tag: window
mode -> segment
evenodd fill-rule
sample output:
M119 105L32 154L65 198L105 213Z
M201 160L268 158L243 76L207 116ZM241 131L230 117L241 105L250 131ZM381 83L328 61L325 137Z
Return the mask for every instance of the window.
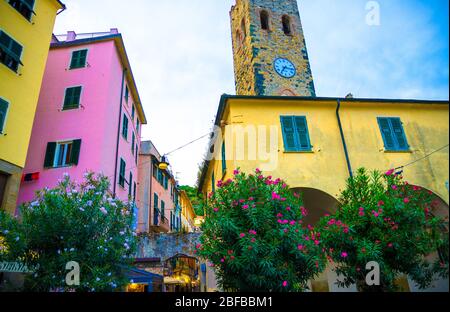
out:
M132 194L132 187L133 175L131 171L130 170L128 185L129 185L129 189L128 194L130 197Z
M158 166L156 161L153 161L153 176L156 180L158 176Z
M125 100L128 104L129 92L128 86L125 86Z
M119 185L123 187L125 187L125 173L126 165L125 161L121 158L120 161L119 178Z
M137 186L136 182L134 182L133 187L133 201L136 201L136 194Z
M281 124L283 136L285 151L290 152L311 151L312 145L311 147L306 117L304 116L281 116Z
M226 155L225 142L223 142L222 145L222 175L224 176L226 172L227 167L226 166Z
M136 143L135 152L135 162L137 165L138 159L138 146Z
M86 66L87 49L83 49L83 50L72 51L72 56L71 60L70 69L82 68Z
M0 98L0 133L4 133L4 131L6 123L6 118L9 106L9 103L6 101Z
M165 217L165 203L162 199L161 201L161 219L163 220Z
M49 142L47 145L45 158L44 163L44 168L55 168L69 166L74 165L78 165L81 144L81 140L77 140L61 142Z
M8 0L9 4L28 20L32 20L31 19L32 14L35 14L33 10L34 5L35 1L33 0Z
M261 28L264 30L269 30L269 15L267 11L266 10L262 10L260 13Z
M140 127L140 123L139 119L137 119L136 124L136 131L138 135L139 133Z
M135 113L135 108L133 104L132 108L132 112L131 116L134 121Z
M384 143L385 149L388 151L405 151L409 150L409 146L406 137L400 118L393 118L379 117L377 119Z
M80 99L82 87L80 86L76 86L78 87L71 87L66 89L65 94L64 102L63 106L63 110L77 109L80 105Z
M153 223L154 225L158 225L159 224L158 219L159 221L159 210L158 206L159 202L159 198L157 194L155 192L154 194L154 218Z
M134 155L135 145L135 135L133 131L132 136L131 150L133 155Z
M290 35L292 34L291 27L291 22L289 16L285 15L282 18L282 23L283 31L285 35Z
M163 186L167 191L168 188L168 176L166 175L164 175Z
M171 210L170 215L170 230L173 231L174 226L174 222L173 213Z
M20 59L23 51L23 47L3 31L0 31L0 62L15 72L17 72L19 64L23 65Z
M122 135L125 139L126 141L128 138L128 119L126 115L124 113L123 117L122 134Z

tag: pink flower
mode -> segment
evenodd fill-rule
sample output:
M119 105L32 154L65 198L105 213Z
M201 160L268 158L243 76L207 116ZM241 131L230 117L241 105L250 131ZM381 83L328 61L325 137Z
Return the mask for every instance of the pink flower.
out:
M234 175L238 175L240 173L239 170L234 170L233 173Z
M249 205L244 205L243 204L242 209L244 209L244 210L249 208Z
M359 211L359 215L362 216L366 215L365 214L364 211Z
M392 242L391 244L390 242L387 246L390 248L394 247L393 246Z
M217 183L217 187L219 187L219 188L223 186L223 181L221 180L220 179Z
M374 211L372 211L373 215L376 217L380 216L379 215L379 213Z
M256 235L258 233L254 230L249 230L249 233L253 235Z
M299 245L297 246L298 250L303 250L304 249L304 245Z
M248 199L249 201L253 201L254 199L254 197L249 197Z
M240 203L244 203L246 201L244 199L240 199L239 202Z
M278 213L277 216L279 218L283 217L284 216L280 213Z
M287 281L283 281L282 285L283 287L287 287L288 286L288 282Z
M420 191L421 189L421 188L417 186L413 186L413 190L416 191Z
M399 188L395 185L393 185L390 187L394 190L397 190Z
M349 231L349 229L347 227L343 229L344 234L345 233L348 233Z
M272 194L272 200L278 200L282 197L281 196L274 192Z
M223 264L225 261L225 259L223 258L220 260Z
M407 197L403 199L404 204L405 203L409 203L410 201L408 197Z
M332 219L328 221L328 225L334 225L336 222L336 220L334 219Z
M395 169L391 169L386 172L385 173L386 176L388 176L392 175L395 171Z
M202 246L199 242L196 246L197 249L201 248L201 246Z
M287 227L286 229L283 230L285 234L286 233L288 232L288 231Z
M252 238L251 241L252 243L256 241L256 238Z
M256 168L255 171L257 174L261 173L261 170L258 168Z
M294 221L293 219L292 222L291 220L289 224L291 225L295 225L296 223L295 219Z
M319 245L320 243L320 241L319 240L315 240L314 243L315 245Z
M291 211L291 208L290 207L286 207L287 212L288 211Z
M212 209L215 211L213 212L218 212L220 210L217 208Z
M240 235L240 239L241 238L245 237L245 233L241 233Z
M280 219L279 219L276 221L280 224L282 224L284 222Z
M348 256L347 251L346 253L345 251L341 253L341 257L346 258Z
M384 201L380 200L378 203L378 205L379 207L384 205Z

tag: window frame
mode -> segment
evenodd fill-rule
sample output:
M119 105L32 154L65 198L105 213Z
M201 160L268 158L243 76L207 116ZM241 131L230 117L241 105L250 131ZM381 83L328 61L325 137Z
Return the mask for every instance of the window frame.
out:
M66 87L64 91L64 94L62 104L61 111L68 111L80 109L82 105L81 106L81 101L84 88L83 85L76 85L74 86ZM76 107L71 107L65 108L65 103L68 89L73 89L75 88L80 88L79 101L78 106Z
M87 48L82 48L84 49L75 49L71 51L71 55L68 68L69 70L73 70L77 69L86 68L88 64L88 60L89 50L91 49ZM74 54L75 52L79 52L82 51L86 51L86 55L85 59L84 64L83 66L72 67L72 63Z
M125 188L126 179L125 175L126 171L126 163L124 159L122 158L120 158L119 172L119 176L118 183L122 188ZM122 170L122 163L123 165L123 173Z
M128 105L128 101L130 93L128 85L129 84L125 84L125 87L124 94L125 101Z
M123 138L127 141L128 141L128 133L129 123L129 119L126 113L124 111L122 121L122 129L121 134ZM125 126L125 119L126 121L126 129Z
M281 21L282 25L282 29L283 33L287 36L293 36L293 31L292 18L288 15L286 14L282 16ZM286 26L290 27L288 28L289 32L286 32L286 30L285 26ZM285 21L287 21L287 25L285 25Z
M405 129L403 125L403 123L400 117L396 117L378 116L377 118L377 122L380 133L382 140L385 152L410 152L410 145L409 145ZM401 148L396 135L395 136L395 131L393 126L392 124L392 120L398 120L401 126L402 134L403 138L405 142L405 147ZM392 136L393 142L393 148L390 148L387 146L385 134L382 129L381 123L381 120L386 120L388 123L390 131L390 135Z
M313 146L311 143L311 139L307 117L306 115L280 115L280 124L282 132L283 144L285 154L286 153L311 153L313 150ZM286 140L286 134L285 129L283 123L283 118L291 118L293 126L294 139L294 143L295 147L293 149L289 149ZM308 144L308 147L302 148L300 140L300 135L298 132L296 121L295 119L300 117L304 119L306 128L306 136Z
M4 124L0 125L0 135L4 134L7 132L5 131L8 117L11 104L6 98L0 96L0 100L4 101L6 104L7 105L4 118L3 123Z
M17 12L22 16L29 22L31 23L32 21L32 16L37 14L36 13L34 10L36 5L36 0L33 0L33 5L32 7L28 7L28 5L23 1L19 0L23 5L27 6L30 11L30 16L28 17L23 14L9 2L12 0L7 0L8 4Z
M8 68L10 70L17 74L19 74L19 67L24 65L22 62L22 58L24 54L25 50L25 46L15 38L7 32L2 28L0 28L0 33L3 33L16 43L21 46L21 53L19 57L18 55L18 61L17 68L14 68L16 69L10 67L6 64L2 62L0 62L2 64ZM12 58L15 60L11 55L5 52L4 52L7 56L8 57Z

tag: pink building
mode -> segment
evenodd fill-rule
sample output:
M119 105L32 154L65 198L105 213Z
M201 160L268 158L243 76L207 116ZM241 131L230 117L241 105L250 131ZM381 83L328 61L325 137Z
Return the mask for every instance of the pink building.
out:
M137 188L137 166L140 143L141 125L147 123L121 35L116 28L107 33L81 34L70 32L63 36L53 36L37 108L22 182L19 194L18 204L32 200L36 191L45 187L54 187L66 172L77 181L81 181L86 170L102 173L110 178L112 192L125 201L130 196L135 199Z

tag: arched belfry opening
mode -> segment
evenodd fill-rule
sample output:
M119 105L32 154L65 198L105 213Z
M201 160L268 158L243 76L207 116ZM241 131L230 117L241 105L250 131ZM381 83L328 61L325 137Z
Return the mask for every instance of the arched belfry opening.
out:
M292 35L291 22L291 20L289 16L285 15L282 18L282 23L283 31L285 35Z
M261 28L264 30L269 30L269 14L266 10L262 10L260 13Z

